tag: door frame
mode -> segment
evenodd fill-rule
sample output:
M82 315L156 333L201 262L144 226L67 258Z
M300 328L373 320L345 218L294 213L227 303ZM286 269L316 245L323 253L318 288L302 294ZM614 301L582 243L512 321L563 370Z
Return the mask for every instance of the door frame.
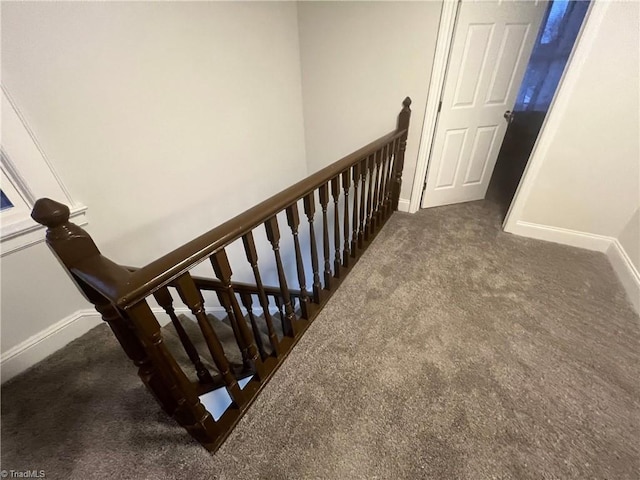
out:
M608 3L591 0L589 7L557 88L527 164L511 203L503 224L503 230L516 233L515 228L525 202L531 190L531 186L539 170L553 135L553 128L557 122L553 121L559 115L550 115L554 109L559 113L565 109L567 102L566 98L576 81L597 33ZM449 56L455 33L455 25L461 0L453 1L443 0L443 5L437 39L433 67L430 82L413 184L409 205L409 214L419 211L429 169L429 162L437 125L439 105L446 82L446 76Z
M409 213L415 213L420 209L423 191L426 185L426 180L428 173L428 164L436 131L440 100L446 83L446 76L449 57L454 37L456 20L461 0L443 0L434 58L431 74L423 123L413 184L409 204Z
M588 58L593 44L598 35L600 27L609 6L609 2L591 0L590 4L555 92L535 143L526 165L523 173L502 225L503 230L512 233L527 236L532 236L527 223L521 220L525 205L534 186L537 177L547 156L548 151L571 98L572 92L580 77L581 70Z

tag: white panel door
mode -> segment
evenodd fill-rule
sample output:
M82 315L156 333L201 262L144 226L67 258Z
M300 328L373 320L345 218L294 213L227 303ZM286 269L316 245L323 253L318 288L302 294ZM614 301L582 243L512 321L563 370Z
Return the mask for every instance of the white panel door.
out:
M463 1L460 6L450 54L445 86L429 164L425 191L422 200L422 208L483 199L485 195L508 123L504 116L507 110L512 110L547 4L543 1Z

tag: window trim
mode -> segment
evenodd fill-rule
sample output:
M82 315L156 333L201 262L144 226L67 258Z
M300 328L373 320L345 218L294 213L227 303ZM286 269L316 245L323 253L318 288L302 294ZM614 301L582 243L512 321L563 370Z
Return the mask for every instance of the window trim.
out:
M82 226L87 224L87 207L73 200L40 147L35 136L8 93L3 84L1 102L2 116L0 158L3 189L11 190L12 195L7 195L15 207L0 213L0 257L44 241L43 227L30 218L30 212L37 198L48 197L65 204L69 205L74 223Z

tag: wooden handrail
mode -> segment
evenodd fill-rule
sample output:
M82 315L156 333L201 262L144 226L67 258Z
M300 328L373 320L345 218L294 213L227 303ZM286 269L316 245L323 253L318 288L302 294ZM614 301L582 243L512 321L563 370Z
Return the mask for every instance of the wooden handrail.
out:
M200 290L219 291L225 288L224 284L219 280L214 278L210 278L193 275L191 277L196 285ZM252 294L250 295L258 294L259 290L257 286L253 284L242 282L237 282L233 281L232 286L237 293ZM281 291L279 287L264 285L262 287L266 295L275 296L281 296ZM293 289L289 289L290 294L296 297L300 297L302 294L300 290ZM138 271L139 267L124 266L131 273ZM167 286L174 286L174 282L170 282Z
M205 260L214 252L222 248L313 191L363 158L406 133L406 129L391 132L326 167L200 236L132 273L127 274L112 274L104 278L105 266L108 271L113 271L112 265L105 265L106 258L89 258L70 270L120 308L126 309L152 293L157 289L175 279L194 266Z
M411 100L407 97L403 103L403 109L399 117L398 128L313 174L183 245L134 272L130 272L99 254L80 259L76 262L65 261L70 271L118 307L126 310L206 259L212 254L229 244L265 221L314 191L361 160L393 141L407 136ZM64 224L64 212L57 211L62 207L56 202L48 201L45 206L36 204L31 216L38 222L51 228ZM393 192L393 201L397 206L400 179L399 178ZM402 150L399 156L399 170L401 173L404 153ZM49 219L50 209L55 209L55 219Z
M202 290L218 291L224 288L224 284L219 280L196 276L192 276L194 282L199 289ZM232 282L232 285L235 291L240 294L258 294L259 291L256 285L242 282ZM263 286L264 293L271 296L281 296L282 293L279 287L267 286ZM301 291L294 289L289 289L290 296L301 297Z

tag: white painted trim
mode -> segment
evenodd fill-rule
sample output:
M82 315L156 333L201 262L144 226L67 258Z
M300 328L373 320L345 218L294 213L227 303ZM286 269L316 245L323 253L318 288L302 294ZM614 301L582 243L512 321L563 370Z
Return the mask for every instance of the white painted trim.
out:
M521 236L557 243L600 252L606 252L616 239L612 237L557 227L521 221L517 221L508 231L511 233Z
M633 263L625 250L618 240L616 239L606 252L609 260L615 272L623 286L631 303L638 314L640 314L640 273Z
M40 146L35 135L28 125L24 117L7 91L5 87L0 85L2 92L1 104L2 116L2 124L0 130L2 144L0 154L3 179L3 188L11 187L10 201L20 200L20 205L4 211L0 215L0 256L28 247L44 240L43 228L30 218L30 212L37 198L48 197L66 204L70 206L72 219L80 225L87 225L86 212L87 208L83 205L74 202Z
M0 358L0 373L1 383L5 382L39 362L101 323L101 317L94 309L82 309L48 327L5 352Z
M398 211L403 212L410 212L410 200L404 199L399 199L398 206ZM411 212L414 213L416 212Z
M2 146L4 153L13 164L14 171L28 184L32 196L47 196L60 201L65 200L69 203L73 203L69 193L41 147L36 136L4 85L0 85L2 92L2 128L0 132L2 136Z
M408 210L401 210L416 213L420 208L424 183L426 179L430 154L437 123L438 107L445 81L447 66L451 43L453 39L459 2L454 0L444 0L442 7L435 52L429 87L416 167Z
M544 162L548 157L548 152L565 114L573 91L580 78L582 69L589 56L591 50L609 6L608 2L592 1L573 50L559 84L542 127L503 224L503 230L514 233L522 219L525 206Z
M514 225L510 225L510 232L517 235L571 246L605 253L617 276L624 288L631 303L636 311L640 314L640 273L633 263L621 244L616 238L607 236L544 225L521 221L517 221Z

